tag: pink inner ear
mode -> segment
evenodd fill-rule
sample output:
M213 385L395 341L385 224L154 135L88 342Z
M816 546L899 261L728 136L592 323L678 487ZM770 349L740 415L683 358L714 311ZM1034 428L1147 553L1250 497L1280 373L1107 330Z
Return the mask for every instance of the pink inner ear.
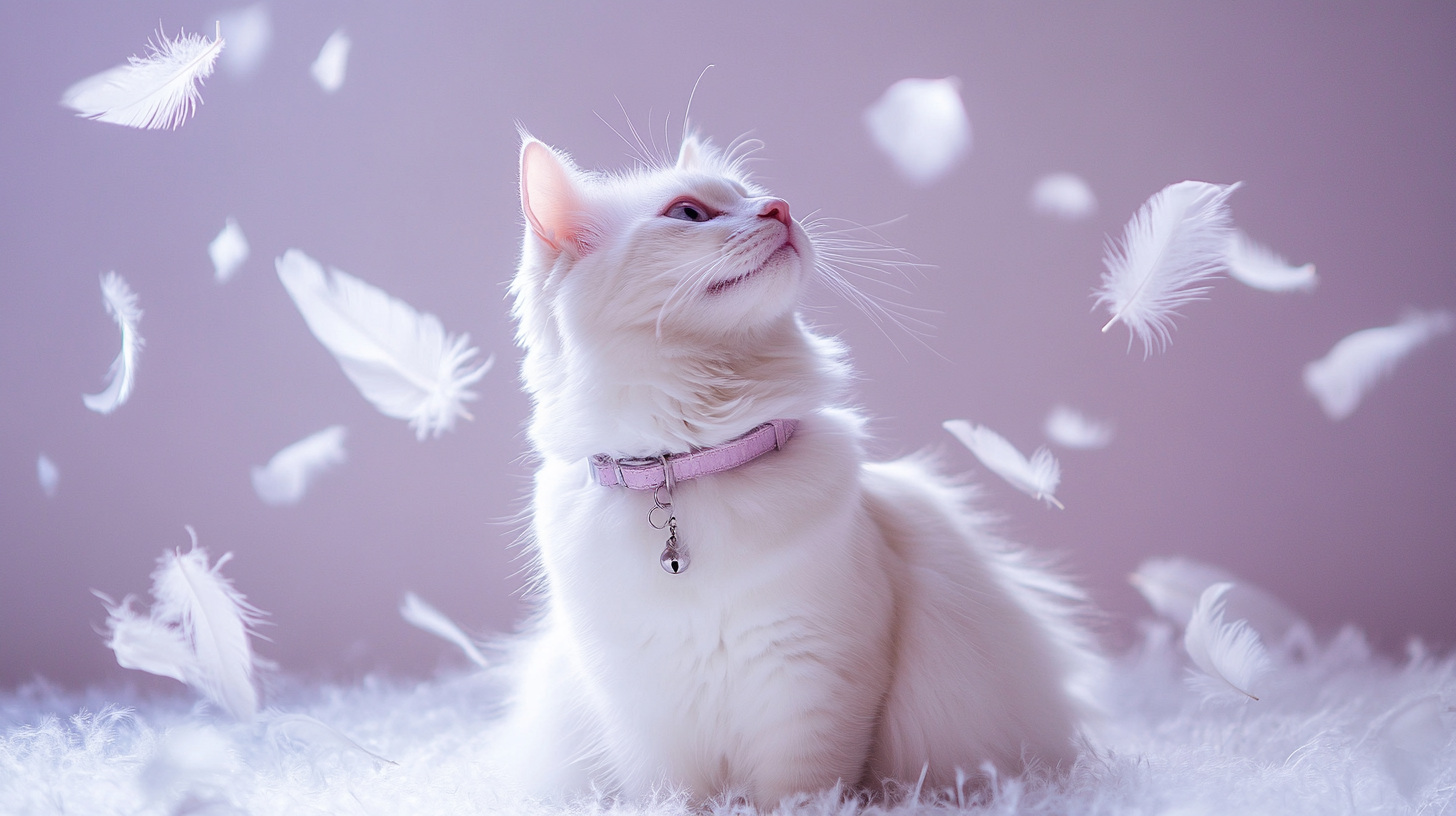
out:
M523 212L536 235L557 250L581 249L582 215L581 200L567 169L556 155L543 143L533 140L524 145L521 162L521 195Z

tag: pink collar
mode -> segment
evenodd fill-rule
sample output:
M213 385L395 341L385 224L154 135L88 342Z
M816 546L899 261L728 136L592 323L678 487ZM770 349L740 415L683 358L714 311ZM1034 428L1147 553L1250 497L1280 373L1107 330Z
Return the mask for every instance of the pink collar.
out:
M792 419L775 419L761 425L740 437L718 446L652 458L628 458L616 459L605 453L593 454L588 463L595 479L603 486L623 486L635 490L654 490L669 483L668 475L673 483L726 471L747 463L772 450L782 449L799 425L799 421ZM665 466L671 468L670 474L665 470Z

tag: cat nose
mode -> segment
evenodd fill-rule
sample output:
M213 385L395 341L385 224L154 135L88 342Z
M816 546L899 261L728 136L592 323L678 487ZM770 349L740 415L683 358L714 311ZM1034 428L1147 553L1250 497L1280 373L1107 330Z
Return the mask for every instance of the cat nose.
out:
M786 201L776 198L766 198L761 202L758 214L760 217L775 218L786 226L790 226L791 220L789 206Z

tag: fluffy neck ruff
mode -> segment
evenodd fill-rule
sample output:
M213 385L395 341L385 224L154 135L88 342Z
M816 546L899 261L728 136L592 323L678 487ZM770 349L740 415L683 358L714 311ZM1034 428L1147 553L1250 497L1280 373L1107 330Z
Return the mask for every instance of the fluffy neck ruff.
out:
M616 457L646 457L720 445L773 418L799 418L840 401L850 376L844 350L839 342L813 334L796 315L787 315L767 329L715 343L680 343L648 336L609 339L568 337L556 332L552 342L528 346L522 377L536 405L529 433L538 452L547 457L573 461L604 452Z

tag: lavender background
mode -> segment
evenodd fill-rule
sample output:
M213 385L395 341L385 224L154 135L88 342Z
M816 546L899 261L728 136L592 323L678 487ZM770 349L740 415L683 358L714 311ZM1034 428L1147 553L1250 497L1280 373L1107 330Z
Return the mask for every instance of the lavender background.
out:
M396 615L400 593L412 588L479 634L509 630L521 613L516 521L530 474L505 291L517 250L516 121L591 167L625 167L628 149L606 125L675 132L696 76L713 62L692 106L695 122L721 144L746 131L768 143L758 172L801 216L813 210L870 225L907 215L881 233L934 267L915 277L905 304L939 310L926 346L894 328L886 335L849 305L816 291L812 319L849 341L863 377L859 391L886 456L937 446L953 469L975 472L1010 535L1063 557L1105 611L1108 641L1118 643L1146 608L1123 579L1145 556L1179 553L1225 566L1275 592L1325 631L1353 621L1393 652L1412 634L1444 648L1456 641L1456 345L1449 336L1416 353L1345 422L1330 423L1300 385L1299 370L1350 331L1391 322L1407 307L1455 307L1456 7L1449 4L913 4L446 4L325 1L271 5L273 44L254 76L213 75L197 116L177 132L143 132L77 119L56 104L65 87L138 51L156 25L211 31L217 10L186 2L7 3L0 12L0 687L41 675L72 687L124 675L94 632L105 612L88 590L145 594L154 559L194 525L212 553L235 552L226 573L273 618L261 651L293 675L346 679L377 668L417 677L459 658ZM1226 280L1181 320L1170 350L1146 360L1090 309L1104 242L1153 191L1183 178L1247 183L1232 199L1236 223L1296 262L1317 262L1322 282L1315 294L1272 295ZM275 276L271 261L291 246L362 278L466 332L499 362L480 384L474 422L426 443L367 404L309 332ZM860 112L898 78L959 76L976 135L970 158L929 189L905 184L864 132ZM1062 452L1064 512L1046 509L985 473L939 426L953 416L989 424L1026 451L1041 443L1042 418L1060 400L1116 422L1118 435L1106 451ZM349 463L320 479L299 507L268 508L252 492L248 472L285 445L336 422L349 426ZM98 274L114 268L139 292L146 342L133 399L109 417L86 411L79 396L99 390L119 338L99 299ZM1061 169L1084 175L1100 198L1096 216L1073 225L1033 214L1026 202L1037 177ZM231 214L242 224L253 254L230 284L216 285L205 248ZM341 25L355 42L343 90L326 96L307 72L324 39ZM47 500L35 479L42 450L61 468L59 495Z

